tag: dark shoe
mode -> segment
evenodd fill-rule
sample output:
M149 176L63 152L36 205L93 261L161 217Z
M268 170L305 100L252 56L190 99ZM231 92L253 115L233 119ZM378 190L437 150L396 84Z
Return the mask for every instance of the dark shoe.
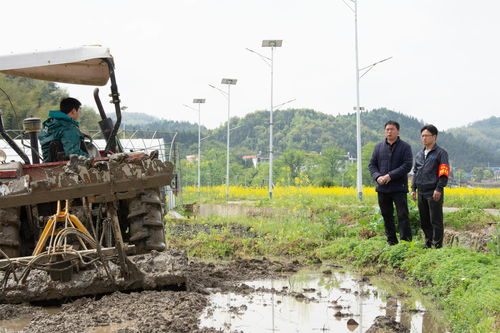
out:
M387 244L389 246L397 245L399 243L397 242L392 242L388 241Z
M430 245L426 244L421 248L425 249L429 249L432 247Z

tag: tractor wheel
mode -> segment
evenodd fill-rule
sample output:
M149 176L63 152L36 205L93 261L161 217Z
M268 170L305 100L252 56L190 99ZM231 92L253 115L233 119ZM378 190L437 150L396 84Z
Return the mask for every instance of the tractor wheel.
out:
M130 236L129 241L135 245L137 249L137 253L144 253L153 250L160 251L164 251L166 247L165 240L165 231L163 222L162 205L158 189L147 189L137 197L129 201L129 213L127 217L130 227Z
M20 247L21 243L20 234L20 208L7 208L5 209L0 209L0 248L9 258L20 257ZM0 259L4 257L3 255L0 255Z

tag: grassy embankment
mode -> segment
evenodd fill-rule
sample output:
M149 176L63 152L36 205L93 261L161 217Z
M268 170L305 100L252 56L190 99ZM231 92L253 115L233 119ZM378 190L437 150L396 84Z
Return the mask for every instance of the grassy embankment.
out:
M275 256L300 259L313 262L319 260L341 262L351 264L365 274L376 274L382 271L397 272L404 274L406 278L422 287L423 291L432 295L441 303L453 327L453 332L490 332L500 329L500 292L500 242L498 237L490 243L492 252L479 253L463 248L445 248L437 250L423 250L420 237L410 243L404 243L391 247L386 247L381 217L373 208L376 198L373 190L365 189L365 201L362 206L355 200L355 192L347 189L277 188L272 203L265 199L268 191L262 190L234 189L231 193L231 200L252 200L253 204L286 208L286 213L270 218L227 218L215 217L170 223L170 246L186 249L191 256L207 258L230 258L236 256ZM468 207L446 215L444 224L458 230L469 229L472 224L479 228L489 222L500 222L499 218L483 212L479 207L498 207L499 190L477 190L466 193L461 189L454 194L451 188L446 194L447 203L452 202L455 207ZM410 211L413 227L417 230L418 215L414 204L410 204ZM224 188L216 188L210 191L217 194L214 201L219 201L218 196L225 195ZM196 188L185 189L185 196L196 197ZM204 189L203 194L208 197L209 189Z

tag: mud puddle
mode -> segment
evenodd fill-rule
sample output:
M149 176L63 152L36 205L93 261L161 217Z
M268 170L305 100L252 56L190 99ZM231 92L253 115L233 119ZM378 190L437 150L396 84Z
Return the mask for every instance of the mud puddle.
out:
M314 266L312 271L301 271L305 266L298 261L283 262L266 259L237 259L226 262L205 263L181 258L185 264L183 268L187 283L185 291L160 290L148 290L127 293L117 292L97 297L84 297L64 303L54 309L26 304L0 304L0 332L73 333L105 333L109 332L128 333L151 332L196 333L237 332L352 332L375 333L380 328L386 332L446 333L445 329L429 325L443 322L433 315L439 311L424 312L428 307L426 301L405 295L412 294L403 288L408 285L401 281L393 281L393 287L384 285L393 279L380 278L382 282L373 280L373 285L365 278L323 267ZM404 330L405 325L412 330Z
M271 279L248 281L237 285L232 292L211 290L208 306L201 315L201 327L214 328L226 332L366 332L370 329L375 333L379 328L391 332L432 333L447 333L445 326L434 310L428 312L421 297L393 296L398 294L396 290L387 290L393 287L380 288L373 285L364 278L357 277L350 273L329 271L325 274L317 271L302 271L287 278ZM397 281L393 281L397 287Z
M0 320L0 333L15 332L21 331L31 320L33 316L25 316L27 317L22 317L14 319L8 320Z
M57 313L61 311L60 307L54 306L48 306L43 308L37 307L33 307L30 309L25 306L21 306L20 316L13 319L0 319L0 333L21 332L31 321L37 313L44 313L48 315ZM9 311L4 311L3 316L8 315L4 313ZM1 310L6 310L2 309Z

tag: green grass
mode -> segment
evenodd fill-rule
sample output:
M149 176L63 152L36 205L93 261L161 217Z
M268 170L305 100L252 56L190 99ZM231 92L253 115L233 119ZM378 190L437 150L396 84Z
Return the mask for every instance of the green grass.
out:
M500 223L500 216L495 216L479 208L463 208L453 212L449 212L444 214L444 223L446 227L450 227L456 230L473 230L479 228L483 228L490 223Z

